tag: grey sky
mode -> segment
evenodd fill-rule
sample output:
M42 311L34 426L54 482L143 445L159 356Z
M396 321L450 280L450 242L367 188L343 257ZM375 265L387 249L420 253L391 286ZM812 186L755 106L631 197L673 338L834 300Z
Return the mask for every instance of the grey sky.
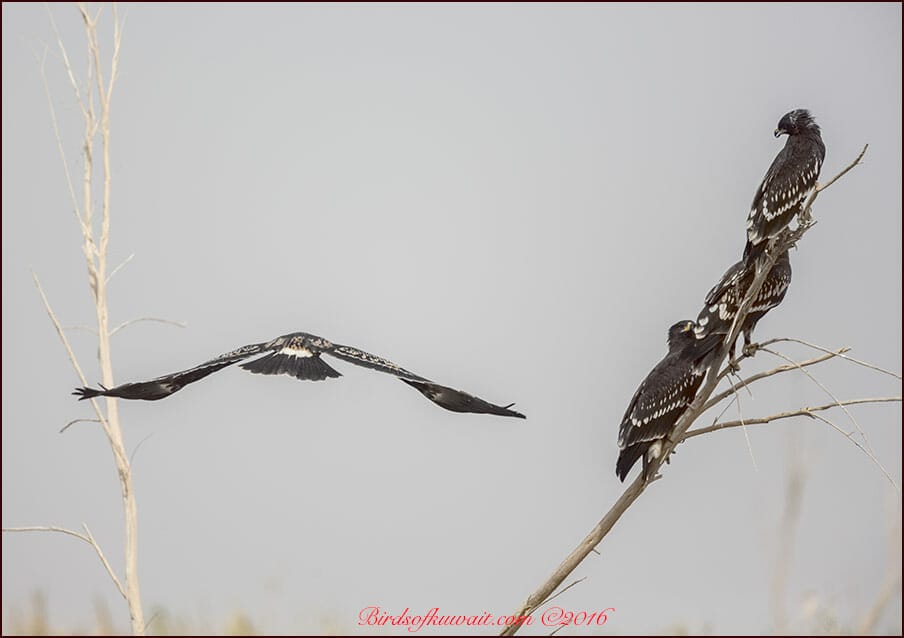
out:
M379 631L354 625L359 609L376 604L389 611L510 614L559 563L623 491L614 474L618 422L637 384L664 353L667 326L696 314L708 289L741 254L747 210L757 185L781 144L771 133L781 114L796 107L812 109L828 146L823 176L832 176L869 142L867 161L818 198L817 224L792 255L794 279L784 304L760 323L757 337L794 336L830 347L853 346L853 356L901 371L901 5L621 6L617 5L155 6L121 6L126 21L120 75L114 95L112 264L136 254L110 285L112 322L150 315L189 322L186 329L147 323L126 329L113 340L117 381L139 380L188 367L228 349L300 329L383 355L420 374L524 411L527 421L444 412L392 378L340 364L341 379L312 384L227 369L160 403L121 403L134 469L140 517L141 583L148 617L157 606L210 631L220 631L232 612L245 611L261 631ZM770 632L770 599L791 449L803 459L807 485L789 567L787 610L802 631L819 627L803 617L807 600L852 629L876 598L889 563L888 536L901 519L901 499L873 463L839 433L814 420L748 428L734 430L692 440L574 576L588 579L556 601L569 610L616 608L606 631ZM3 460L2 525L88 523L118 570L121 565L121 509L113 463L100 429L85 423L58 434L63 423L92 413L69 394L78 381L36 295L29 269L37 273L65 326L91 325L93 314L79 242L40 80L39 59L53 38L44 6L3 3ZM66 537L3 535L3 626L42 589L55 628L90 627L98 596L128 625L124 607L91 550ZM804 375L786 375L741 397L744 417L830 401ZM852 409L881 461L901 484L901 407L894 404ZM900 381L835 361L812 372L840 398L900 394ZM55 47L48 47L47 73L71 166L78 171L79 116ZM51 7L77 71L84 68L83 31L74 6ZM99 378L91 333L69 332L90 381ZM879 629L901 631L900 590ZM771 368L777 361L762 353L744 371ZM805 359L811 351L785 346L786 355ZM854 429L842 413L832 414L840 428Z

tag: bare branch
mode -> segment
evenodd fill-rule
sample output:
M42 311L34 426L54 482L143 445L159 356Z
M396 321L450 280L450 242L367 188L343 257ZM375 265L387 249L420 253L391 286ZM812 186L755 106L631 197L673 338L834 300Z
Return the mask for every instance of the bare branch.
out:
M101 548L91 533L87 525L83 523L86 534L82 534L78 532L66 528L55 526L34 526L3 528L2 532L6 533L23 532L53 532L60 533L74 537L87 543L93 547L108 574L113 581L122 596L126 599L126 593L119 580L105 556Z
M66 424L60 429L59 433L63 433L71 426L77 423L84 422L92 422L101 423L100 419L90 419L81 418L75 419L70 421Z
M901 402L903 397L897 396L852 399L843 401L836 400L832 403L814 407L807 407L757 418L722 422L688 431L682 437L681 441L697 436L725 429L770 423L774 421L803 416L821 420L840 432L867 455L877 466L897 491L900 491L899 487L886 469L871 450L865 448L852 438L852 433L846 432L830 421L821 417L815 413L839 407L844 410L846 405L873 404L891 402Z
M548 579L533 593L529 597L519 611L514 614L516 618L522 618L532 613L543 604L555 590L567 577L605 537L622 515L647 487L642 476L638 476L626 489L606 514L572 552L562 562ZM521 626L517 623L506 626L499 635L506 636L514 635Z
M844 347L833 353L829 353L806 361L796 363L795 365L782 365L770 370L757 373L746 378L740 382L740 385L745 387L761 379L769 377L786 372L817 364L832 358L841 353L847 352L851 348ZM715 395L704 404L703 411L706 411L734 393L734 388L719 393Z
M854 162L831 180L813 192L805 203L800 214L797 228L792 231L786 230L772 242L770 248L758 261L756 274L740 305L731 329L724 340L721 355L711 366L697 396L675 425L671 434L664 440L661 455L651 461L647 470L650 479L646 481L643 472L628 486L610 509L578 546L562 562L549 578L531 595L514 616L523 617L534 612L601 541L630 506L658 476L658 470L679 443L684 440L688 428L703 412L734 392L735 388L710 399L719 382L728 372L719 370L728 352L728 346L735 341L754 301L778 256L797 242L813 224L810 218L810 208L817 194L828 187L860 161L866 151L865 146ZM760 375L753 375L741 383L743 387L758 379L814 364L836 356L832 352L809 362L796 363L792 366L784 366ZM518 623L513 623L503 628L500 635L507 636L514 635L522 626Z
M848 361L893 377L901 381L903 377L899 374L864 361L836 352L833 353L837 356ZM760 343L759 346L766 346L781 342L791 342L801 344L816 350L828 353L833 352L827 348L796 338L780 337L782 338L774 338Z
M67 331L76 330L85 331L90 333L96 336L98 334L97 329L90 326L82 325L76 325L72 326L64 326L63 330Z
M802 372L828 395L832 399L836 402L836 403L849 418L861 436L870 452L873 453L872 447L866 434L861 427L859 423L845 406L840 404L836 396L823 384L807 371L801 368ZM796 365L796 362L782 354L767 348L761 348L765 351L771 354Z
M75 206L82 235L82 250L85 257L90 288L94 298L97 325L99 365L103 384L114 386L110 348L110 335L107 299L107 266L111 208L110 105L117 72L121 41L121 32L116 8L113 9L114 44L110 66L109 82L105 85L98 31L98 21L102 8L92 17L84 4L79 2L78 9L84 23L88 57L85 94L80 93L71 65L51 14L51 18L69 78L82 112L84 127L82 143L83 164L81 204ZM125 521L125 557L124 578L125 588L114 576L114 582L127 601L133 634L143 635L146 630L141 603L138 577L137 536L138 532L137 509L129 459L125 451L116 400L108 397L105 401L106 411L102 412L98 400L92 398L91 402L108 438L119 478ZM95 190L94 153L98 131L101 135L101 154L103 173L99 242L95 242L95 231L92 194ZM35 280L47 311L83 384L85 378L61 327L50 307L35 275ZM71 196L75 189L70 187ZM88 538L93 541L89 531Z
M826 183L818 186L815 192L817 194L828 188L848 172L856 166L862 163L862 159L867 151L869 145L865 144L863 148L853 162L852 162ZM812 199L815 199L815 194L814 196L809 203L812 203Z
M712 425L687 431L682 438L682 441L701 435L716 431L735 427L756 425L769 423L773 421L801 416L812 416L812 413L827 410L841 406L890 402L901 402L903 397L895 396L893 397L876 397L862 398L840 401L816 407L806 407L795 410L775 414L765 417L753 418L742 421L738 420L715 423Z
M177 327L183 328L187 326L187 322L151 317L144 317L125 321L114 328L110 332L111 337L122 329L134 324L142 322L157 322L176 326Z
M109 283L110 281L120 269L126 265L135 257L135 253L131 253L125 260L115 267L107 277L106 282Z
M874 463L880 469L897 492L900 493L900 489L887 470L878 459L871 450L866 448L854 439L851 432L847 432L825 417L819 414L813 413L812 417L828 425L840 433L869 457Z
M69 529L56 526L24 526L22 527L1 528L3 533L28 532L54 532L61 533L75 537L91 545L90 539L86 536L78 532Z
M129 600L126 592L112 568L103 553L99 545L94 538L87 524L83 523L83 527L89 540L89 542L94 548L105 568L108 574L115 584L120 593L127 602Z
M87 118L88 114L71 65L69 61L67 52L59 32L49 5L45 5L52 28L54 34L57 40L57 42L70 83L78 104L82 112L83 117Z
M48 104L52 127L57 144L59 156L63 165L65 177L74 213L83 233L86 233L85 222L80 211L78 202L71 174L69 169L68 162L63 145L55 109L47 80L45 67L47 50L46 52L46 48L39 62L42 83Z

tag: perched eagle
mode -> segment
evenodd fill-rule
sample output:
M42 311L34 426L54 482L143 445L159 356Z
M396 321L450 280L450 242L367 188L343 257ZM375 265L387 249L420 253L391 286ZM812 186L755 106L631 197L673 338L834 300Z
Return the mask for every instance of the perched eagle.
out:
M810 194L815 190L825 155L825 147L821 138L820 129L809 112L804 109L797 109L783 116L774 132L775 138L787 133L788 138L784 147L778 154L769 168L756 192L747 221L747 242L744 252L744 258L756 257L765 250L768 240L780 233L795 217Z
M647 467L650 458L659 456L663 439L667 437L688 406L693 400L724 337L718 334L707 335L700 339L695 338L695 321L684 320L671 326L668 335L669 352L653 369L643 381L635 393L625 413L619 430L618 445L621 450L616 464L616 473L622 482L638 459L644 457L644 475L648 480Z
M490 403L480 398L452 388L440 385L413 373L384 358L347 346L336 344L315 335L298 332L278 337L268 342L248 345L221 355L189 369L142 382L128 383L111 388L96 389L88 387L77 388L73 393L80 396L80 400L101 396L116 397L126 399L159 400L177 392L185 386L233 364L260 355L265 355L242 364L241 367L254 373L271 375L286 374L302 380L319 381L328 378L336 378L342 375L320 358L324 354L361 366L390 374L418 390L427 398L441 407L454 412L481 413L522 418L526 418L523 414L510 409L513 404L501 406Z
M729 268L718 283L707 294L704 307L698 316L694 335L699 339L711 334L728 334L742 302L755 277L755 260L742 260ZM752 333L757 323L768 311L777 306L783 301L791 281L792 271L787 249L778 258L764 281L749 310L742 327L745 348L750 346ZM729 347L730 358L735 359L736 339Z

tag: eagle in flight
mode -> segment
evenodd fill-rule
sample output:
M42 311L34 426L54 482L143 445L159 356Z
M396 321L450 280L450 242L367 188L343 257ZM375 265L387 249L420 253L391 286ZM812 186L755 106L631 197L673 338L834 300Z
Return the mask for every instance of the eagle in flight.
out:
M785 146L777 155L765 175L755 194L747 221L747 241L744 252L744 258L755 257L763 253L769 240L779 234L794 219L809 196L817 187L817 181L825 156L826 149L821 137L820 128L807 109L796 109L783 116L774 132L775 137L788 136Z
M411 372L388 360L352 347L336 344L312 334L297 332L278 337L268 342L247 345L221 355L189 369L141 382L127 383L111 388L78 387L73 393L82 400L100 396L128 399L160 400L213 373L239 362L256 357L239 366L253 373L271 375L286 374L302 380L318 381L342 376L321 358L325 354L364 367L390 374L416 389L437 405L453 412L489 414L521 418L527 418L523 414L510 409L514 404L503 406L493 404L473 395L434 382Z
M740 306L755 277L755 260L746 261L742 259L727 270L720 281L710 290L705 299L705 305L698 316L694 335L699 339L713 333L725 335L729 333ZM790 285L792 272L787 249L778 258L766 278L751 305L742 327L745 349L751 345L751 335L757 323L770 310L782 302ZM735 359L736 340L729 347L730 358Z
M667 437L693 400L724 338L721 334L709 334L700 339L695 336L696 323L685 319L670 327L668 335L669 352L653 369L643 381L635 393L623 417L618 436L619 455L616 467L616 473L622 482L638 459L643 458L643 476L649 481L647 466L652 457L658 457L661 453L663 440Z

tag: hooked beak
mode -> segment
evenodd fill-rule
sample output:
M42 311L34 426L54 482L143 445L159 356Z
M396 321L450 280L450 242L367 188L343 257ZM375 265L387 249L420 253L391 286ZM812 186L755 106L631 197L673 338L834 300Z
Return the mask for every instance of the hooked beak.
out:
M781 136L781 135L785 133L785 131L781 129L777 128L774 131L774 137L777 138Z

